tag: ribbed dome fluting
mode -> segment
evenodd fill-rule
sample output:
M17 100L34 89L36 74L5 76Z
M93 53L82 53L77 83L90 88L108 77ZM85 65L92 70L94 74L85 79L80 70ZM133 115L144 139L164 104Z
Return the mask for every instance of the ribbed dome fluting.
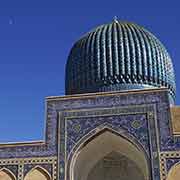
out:
M142 27L132 23L122 22L116 20L111 23L100 26L88 33L75 43L70 53L66 66L66 94L75 94L96 92L111 91L134 89L150 88L155 87L168 87L170 95L174 100L175 94L175 83L173 65L170 57L166 50L159 40L153 35Z

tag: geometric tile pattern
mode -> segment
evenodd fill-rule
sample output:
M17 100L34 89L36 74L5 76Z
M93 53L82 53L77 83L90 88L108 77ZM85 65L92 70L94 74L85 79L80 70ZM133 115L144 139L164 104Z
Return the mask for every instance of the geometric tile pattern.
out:
M56 180L57 174L57 158L55 157L50 157L40 158L36 157L38 158L28 158L22 159L18 158L12 159L4 159L0 160L0 169L1 169L5 168L9 170L16 176L18 180L23 180L23 179L28 172L34 167L38 166L43 168L47 170L48 173L52 175L52 179L55 180Z
M33 168L37 167L41 167L47 171L51 176L53 180L69 180L69 173L71 160L78 148L90 138L98 132L106 128L116 132L124 137L128 139L141 148L149 161L151 172L151 180L165 180L169 171L173 166L175 164L180 162L180 137L175 137L172 135L170 118L171 118L168 94L166 89L155 89L153 90L148 90L121 92L110 92L106 93L59 97L49 97L46 101L46 108L47 112L46 119L46 126L45 141L28 143L12 144L8 144L0 145L0 169L5 168L9 169L17 178L18 180L22 180L27 173Z

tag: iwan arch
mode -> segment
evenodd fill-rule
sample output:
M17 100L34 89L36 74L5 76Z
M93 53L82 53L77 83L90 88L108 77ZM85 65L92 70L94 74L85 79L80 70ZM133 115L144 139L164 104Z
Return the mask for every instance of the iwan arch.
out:
M179 124L180 112L179 107L174 105L176 91L173 66L171 58L165 48L157 38L145 29L135 24L131 23L114 20L113 22L100 26L83 36L80 40L75 43L70 52L66 66L66 95L59 97L46 97L46 104L47 109L46 116L46 126L45 141L4 144L0 144L0 180L102 180L122 180L130 180L134 179L141 180L179 180L180 158L180 122Z
M149 179L150 177L149 166L147 157L143 149L130 139L131 138L125 139L128 137L122 135L115 131L111 129L105 127L95 134L89 139L88 139L81 145L80 145L71 161L70 176L72 180L79 179L88 179L86 180L95 179L95 180L102 179L110 179L108 178L117 179L131 179L135 177L140 180ZM90 162L85 164L84 162Z

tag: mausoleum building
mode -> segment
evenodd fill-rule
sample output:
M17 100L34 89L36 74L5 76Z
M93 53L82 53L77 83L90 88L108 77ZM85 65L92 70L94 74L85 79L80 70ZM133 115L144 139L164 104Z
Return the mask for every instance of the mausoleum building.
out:
M134 23L118 21L116 18L110 23L99 26L94 29L83 36L75 43L70 52L66 65L65 96L51 97L46 97L46 124L45 141L0 144L0 180L110 180L180 180L180 108L175 105L176 91L175 75L171 58L163 44L150 32L144 28Z

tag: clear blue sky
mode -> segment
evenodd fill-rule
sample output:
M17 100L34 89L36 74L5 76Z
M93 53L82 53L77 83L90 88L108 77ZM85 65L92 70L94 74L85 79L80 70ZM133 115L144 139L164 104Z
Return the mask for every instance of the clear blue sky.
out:
M173 60L175 66L177 85L177 104L180 104L180 62L180 52L179 48L180 40L180 5L177 0L172 1L160 0L108 0L38 0L10 0L1 0L0 3L0 125L0 142L13 141L36 140L43 139L43 133L45 117L44 104L44 98L47 96L64 94L64 72L66 60L70 49L73 43L82 35L96 26L101 24L110 22L115 15L120 19L135 22L145 27L155 34L164 44L168 50Z

